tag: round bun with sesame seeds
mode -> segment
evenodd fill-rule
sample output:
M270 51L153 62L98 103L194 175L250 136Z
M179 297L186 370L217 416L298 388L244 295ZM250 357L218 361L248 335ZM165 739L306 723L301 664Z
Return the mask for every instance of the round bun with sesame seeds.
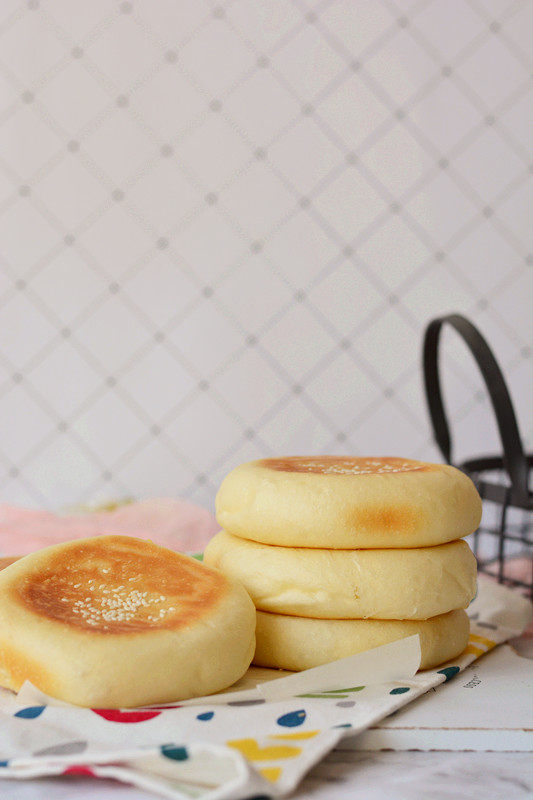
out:
M473 483L464 473L454 467L394 457L294 456L259 460L240 465L226 476L216 498L217 520L224 530L236 536L264 543L288 547L331 548L336 549L425 547L451 541L468 535L476 529L481 519L481 501Z
M49 547L20 559L0 571L0 686L18 691L26 679L48 695L85 707L118 708L170 702L211 694L231 685L243 675L252 660L255 644L255 609L246 591L238 584L193 559L146 541L117 534L78 540Z

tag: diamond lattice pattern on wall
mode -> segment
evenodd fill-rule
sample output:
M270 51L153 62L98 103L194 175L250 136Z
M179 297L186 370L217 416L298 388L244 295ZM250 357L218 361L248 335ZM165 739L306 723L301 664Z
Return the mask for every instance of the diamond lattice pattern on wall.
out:
M423 398L419 363L422 331L429 318L455 309L472 317L490 339L508 377L524 433L531 439L526 393L530 377L531 173L531 3L501 0L417 1L370 0L189 2L170 0L124 2L6 1L0 11L0 251L2 256L0 390L3 425L0 452L4 500L56 506L127 496L183 494L209 506L222 475L240 460L277 453L378 453L435 458ZM475 370L452 335L446 338L445 381L459 457L497 449L494 426Z

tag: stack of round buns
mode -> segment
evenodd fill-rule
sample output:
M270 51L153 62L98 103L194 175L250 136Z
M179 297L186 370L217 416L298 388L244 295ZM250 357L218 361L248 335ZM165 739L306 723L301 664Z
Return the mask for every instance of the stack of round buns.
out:
M307 669L414 634L420 634L421 669L433 667L457 656L467 645L470 623L464 610L476 594L476 561L468 545L460 539L476 530L481 516L481 500L469 477L453 467L391 457L367 458L324 456L268 459L240 465L224 479L217 497L217 518L223 530L212 539L205 552L204 562L243 584L255 603L257 614L255 665L293 670Z

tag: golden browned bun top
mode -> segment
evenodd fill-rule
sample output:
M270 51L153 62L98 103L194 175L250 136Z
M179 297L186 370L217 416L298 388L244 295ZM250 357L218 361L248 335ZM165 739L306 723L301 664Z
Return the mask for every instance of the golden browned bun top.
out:
M394 456L377 456L301 455L266 458L237 466L224 478L216 498L216 516L221 528L234 536L283 547L356 548L389 548L431 546L467 536L475 530L481 518L481 501L473 483L463 472L449 465L431 463Z
M5 557L0 557L0 571L4 569L5 567L9 566L16 561L19 560L20 556L7 556Z
M418 471L427 471L437 469L436 465L408 459L395 457L361 457L325 455L321 456L289 456L281 458L263 459L255 463L263 467L277 471L286 472L311 473L325 475L379 475Z
M160 547L148 541L117 535L110 535L69 543L68 549L50 555L46 560L10 587L14 598L35 614L78 628L100 633L133 633L153 629L180 629L207 613L227 591L227 581L223 576L188 557Z

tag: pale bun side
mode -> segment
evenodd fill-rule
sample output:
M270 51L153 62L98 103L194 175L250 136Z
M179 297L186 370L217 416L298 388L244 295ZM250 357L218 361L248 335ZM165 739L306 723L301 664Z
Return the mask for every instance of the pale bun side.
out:
M364 548L399 548L432 546L467 536L478 527L481 517L481 501L473 483L463 472L451 466L390 457L367 458L334 456L302 456L255 461L240 465L226 476L216 497L216 515L220 526L229 533L244 538L278 546L351 549Z
M426 548L348 550L329 550L314 548L295 548L267 545L240 538L221 531L208 543L203 562L244 585L258 610L315 618L348 619L376 618L383 619L425 619L459 608L466 608L474 597L476 590L476 560L468 545L462 540Z
M469 634L469 618L464 610L456 610L424 621L406 620L329 620L304 618L257 611L257 643L253 663L258 666L298 671L318 666L416 634L420 636L421 656L420 669L432 668L458 656L467 646Z
M65 701L86 707L115 708L170 702L217 692L239 679L249 666L254 650L255 609L244 588L193 559L146 541L124 536L101 536L52 546L18 560L0 573L0 685L17 691L27 679L44 692Z

